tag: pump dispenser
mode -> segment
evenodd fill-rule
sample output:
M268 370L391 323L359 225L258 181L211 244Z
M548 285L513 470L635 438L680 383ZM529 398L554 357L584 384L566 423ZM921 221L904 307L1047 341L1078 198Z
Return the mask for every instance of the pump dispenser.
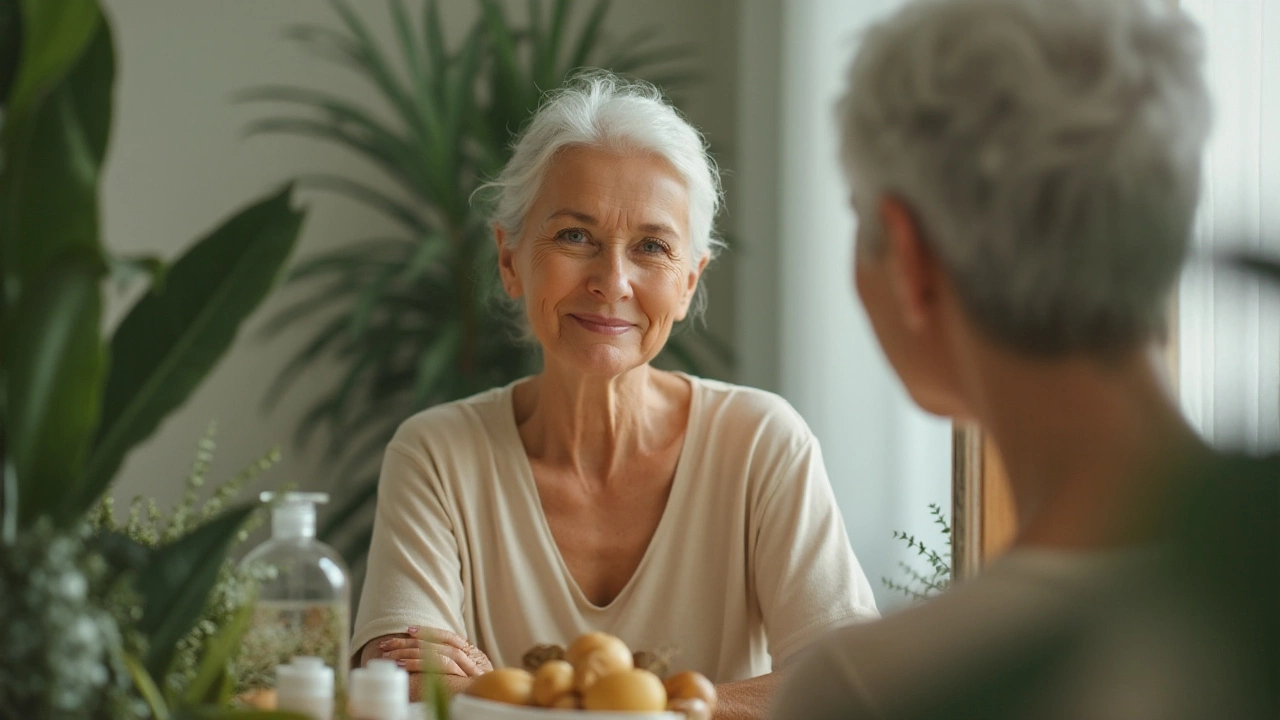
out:
M276 666L288 664L295 656L319 657L324 664L336 670L335 685L339 697L344 693L349 662L349 620L350 590L347 569L339 554L315 537L316 504L328 502L328 494L290 492L278 497L271 493L262 493L261 500L272 504L272 537L249 553L240 564L241 572L258 586L250 628L245 635L233 667L241 690L270 687L274 684Z

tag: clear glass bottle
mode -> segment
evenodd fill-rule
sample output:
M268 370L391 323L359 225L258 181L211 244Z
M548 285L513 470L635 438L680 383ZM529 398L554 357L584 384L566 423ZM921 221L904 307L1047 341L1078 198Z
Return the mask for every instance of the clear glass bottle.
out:
M241 561L240 570L258 586L250 626L243 639L233 667L238 692L273 686L276 666L286 664L295 656L315 656L335 670L335 690L340 699L344 694L349 663L349 621L350 591L348 570L338 553L315 537L316 504L329 501L327 494L290 492L277 499L270 493L262 493L263 502L275 502L272 508L272 537L254 549Z

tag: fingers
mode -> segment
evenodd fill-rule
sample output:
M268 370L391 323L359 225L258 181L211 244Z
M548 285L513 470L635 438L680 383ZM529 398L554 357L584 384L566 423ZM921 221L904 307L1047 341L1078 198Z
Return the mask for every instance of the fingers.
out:
M412 638L388 638L378 643L379 649L385 654L391 651L414 648L413 649L422 647L426 642Z
M419 658L396 659L397 665L411 673L429 673L450 675L460 677L470 677L453 659L436 653L429 661Z
M430 642L440 643L450 645L461 650L466 650L468 643L464 638L450 631L442 629L426 627L411 626L407 629L411 636Z
M412 640L386 641L379 643L380 657L395 660L401 663L403 668L410 666L402 664L406 661L419 661L427 657L427 671L440 671L459 674L465 677L470 677L482 674L485 670L476 660L466 652L450 645ZM454 669L436 670L430 667L433 655L440 659L439 663L445 667Z
M460 670L467 677L472 677L481 674L481 670L473 659L464 651L452 646L444 645L435 645L431 647L440 658L451 663Z
M437 655L437 662L432 664L436 667L426 668L425 671L432 672L441 672L445 674L454 675L464 677L470 677L455 661L450 658L441 655Z

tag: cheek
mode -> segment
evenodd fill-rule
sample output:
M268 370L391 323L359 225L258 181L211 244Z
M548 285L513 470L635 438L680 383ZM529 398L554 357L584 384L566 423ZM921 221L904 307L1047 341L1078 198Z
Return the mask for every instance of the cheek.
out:
M684 305L687 292L687 270L680 267L656 267L642 270L635 286L636 299L642 311L649 319L653 328L674 323Z

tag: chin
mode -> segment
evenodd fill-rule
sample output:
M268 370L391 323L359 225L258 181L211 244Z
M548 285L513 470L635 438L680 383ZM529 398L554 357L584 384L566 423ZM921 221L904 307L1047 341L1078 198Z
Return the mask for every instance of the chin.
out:
M624 349L607 344L597 344L584 348L578 348L573 351L570 362L572 367L585 375L606 378L616 377L644 364L645 360Z

